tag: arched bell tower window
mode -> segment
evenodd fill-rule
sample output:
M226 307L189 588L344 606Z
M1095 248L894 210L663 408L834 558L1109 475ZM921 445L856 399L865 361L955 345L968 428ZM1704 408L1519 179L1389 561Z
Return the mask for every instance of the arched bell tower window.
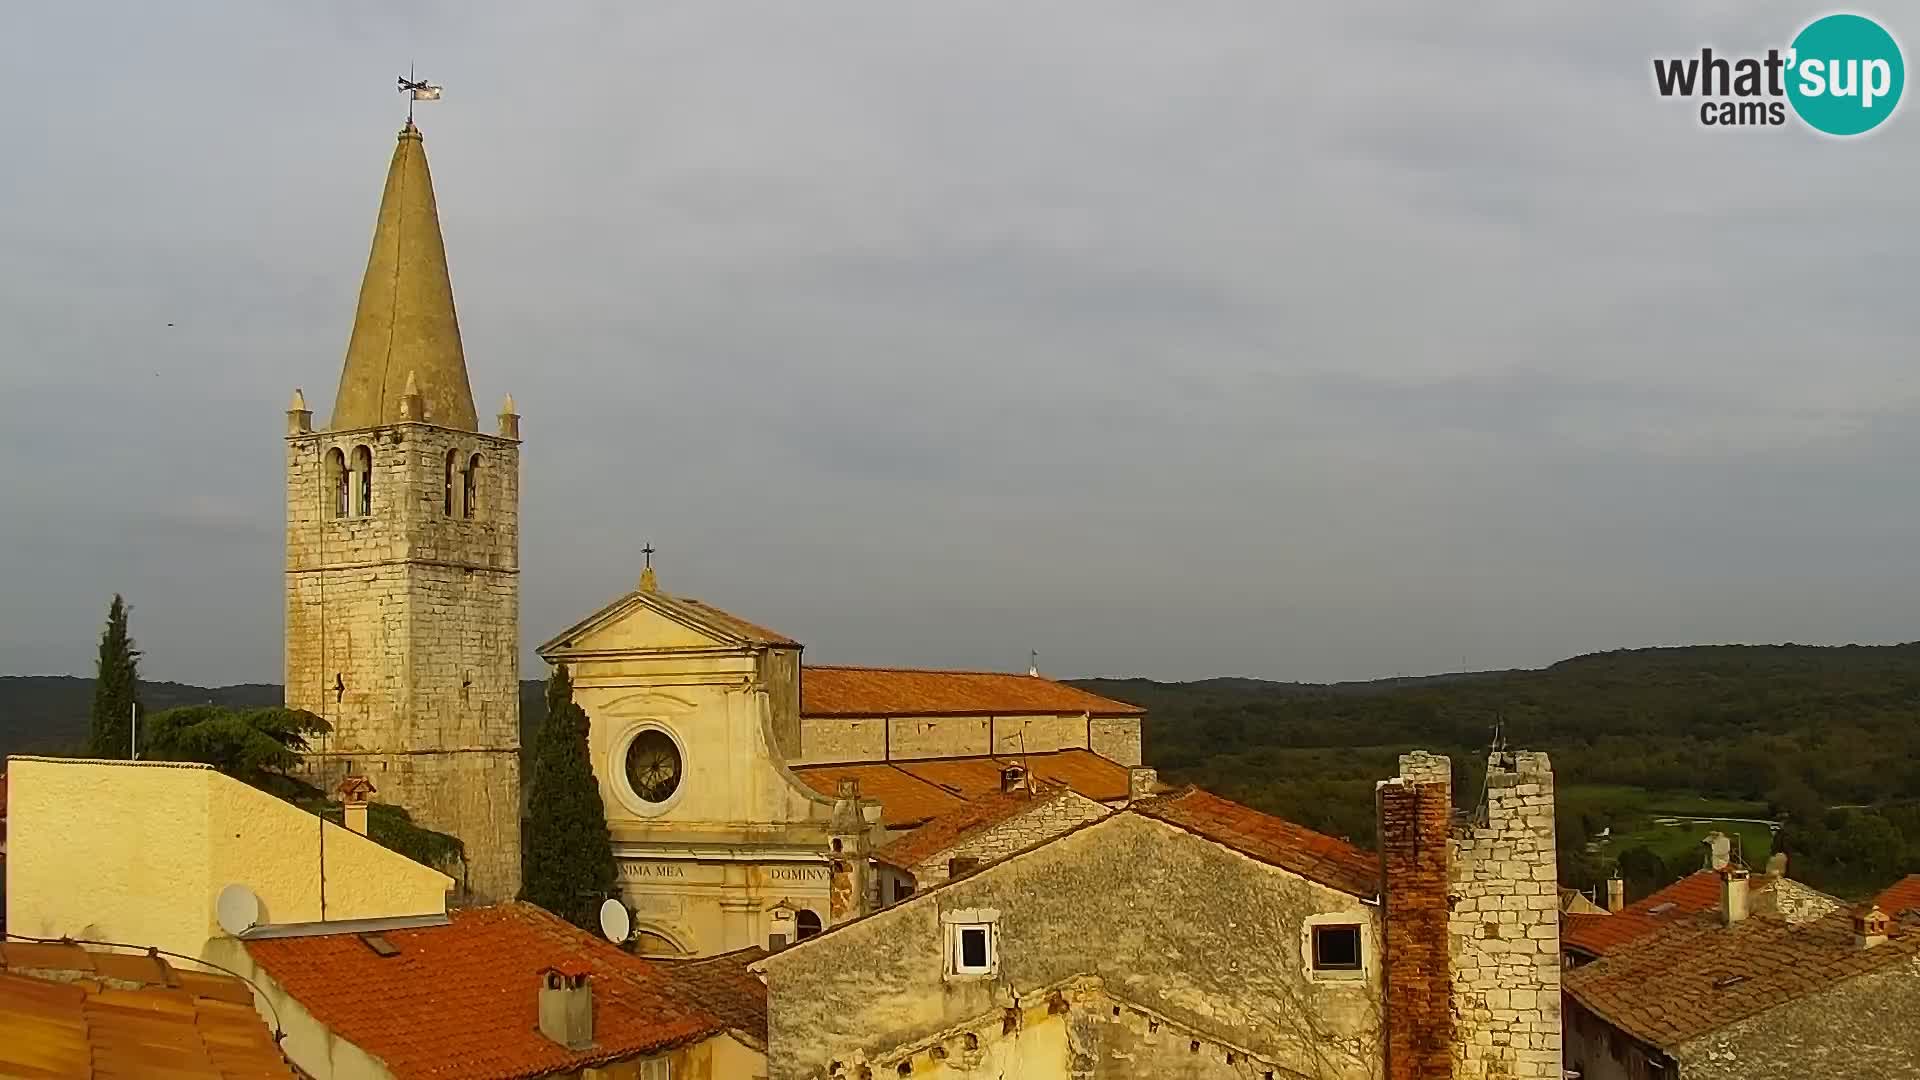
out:
M444 471L443 513L450 517L455 514L456 474L458 467L458 450L449 450L445 456Z
M363 444L354 449L352 459L352 484L357 517L371 517L372 501L372 482L373 476L372 455L369 447Z
M464 475L463 498L462 504L464 517L470 519L476 517L479 501L478 493L482 460L479 454L473 454L469 460Z
M351 514L351 503L349 499L349 479L343 452L338 448L333 448L326 454L326 475L331 497L331 516L335 518L345 518Z

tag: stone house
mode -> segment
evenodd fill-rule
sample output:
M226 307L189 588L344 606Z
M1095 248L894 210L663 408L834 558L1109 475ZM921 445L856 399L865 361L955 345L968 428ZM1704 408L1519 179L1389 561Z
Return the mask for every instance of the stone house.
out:
M883 906L975 868L1037 844L1109 814L1112 809L1063 785L1033 782L1020 766L1008 766L1003 773L1003 790L973 800L887 842L873 852L879 889L876 899ZM1147 777L1150 784L1153 770L1139 769Z
M1563 960L1568 969L1579 967L1690 916L1719 910L1722 899L1721 871L1733 865L1724 836L1714 832L1702 844L1706 848L1705 867L1613 912L1566 912L1562 919ZM1748 909L1768 911L1792 923L1822 918L1843 907L1841 900L1787 877L1788 856L1778 852L1769 859L1765 874L1747 875Z
M1162 1077L1467 1078L1558 1077L1558 945L1550 773L1543 755L1501 754L1491 762L1488 802L1464 822L1453 821L1449 763L1421 753L1402 759L1401 775L1380 785L1382 852L1373 853L1193 788L1140 800L760 960L769 990L768 1059L773 1080L894 1076L1105 1079Z
M1892 1080L1920 1074L1920 912L1891 918L1876 905L1791 919L1773 907L1771 891L1750 889L1748 871L1731 866L1717 872L1720 902L1711 910L1669 915L1658 928L1607 948L1604 955L1565 973L1565 1069L1585 1080Z

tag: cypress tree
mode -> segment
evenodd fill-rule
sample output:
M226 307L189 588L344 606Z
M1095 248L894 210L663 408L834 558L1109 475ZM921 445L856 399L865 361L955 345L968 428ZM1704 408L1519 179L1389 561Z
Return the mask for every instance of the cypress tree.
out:
M524 854L521 899L534 903L586 930L599 932L598 908L614 892L616 871L602 799L590 762L587 715L573 700L571 680L565 664L556 666L546 690L547 715L536 733L529 789L529 818Z
M88 753L93 757L107 759L125 759L131 756L131 712L137 705L137 660L140 654L134 647L128 632L128 608L121 595L115 594L111 603L107 623L100 640L95 684L92 702Z

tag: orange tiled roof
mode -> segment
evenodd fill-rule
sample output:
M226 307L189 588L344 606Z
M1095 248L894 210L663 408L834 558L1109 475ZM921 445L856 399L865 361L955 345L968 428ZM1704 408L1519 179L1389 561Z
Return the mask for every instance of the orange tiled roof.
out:
M1068 792L1066 787L1044 787L1037 793L1024 788L1011 792L998 791L966 802L884 845L874 852L874 858L893 866L909 870L941 852L949 849L970 835L1013 819L1032 809L1047 805Z
M1909 910L1920 910L1920 874L1907 876L1875 897L1874 902L1885 913L1897 919L1902 912Z
M767 1039L767 986L747 967L768 955L767 950L756 946L723 954L691 960L670 960L654 958L653 962L672 978L680 994L728 1023L732 1031L745 1035L763 1050Z
M0 1075L11 1077L77 1077L149 1076L185 1079L295 1077L262 1017L254 1009L252 992L243 982L229 977L174 968L156 956L91 951L72 944L5 943L0 952Z
M1128 716L1144 714L1144 709L1038 676L1005 673L824 666L803 666L801 673L801 714L806 717L1009 715L1030 714Z
M1907 961L1920 953L1920 919L1910 918L1894 926L1887 942L1872 948L1859 948L1854 942L1851 913L1843 909L1799 926L1773 915L1752 915L1731 927L1723 927L1715 913L1697 912L1680 916L1650 933L1612 949L1604 958L1562 974L1562 986L1579 1004L1631 1036L1656 1047L1669 1048L1853 976Z
M682 980L532 905L518 902L452 912L449 925L382 932L399 954L382 958L354 933L247 941L248 953L292 998L340 1037L383 1061L396 1077L501 1080L544 1076L663 1050L727 1030L727 1022L688 998ZM594 999L594 1046L575 1053L538 1032L539 973L557 965L578 965L590 972Z
M1131 810L1206 837L1242 853L1355 896L1372 897L1379 893L1379 858L1343 840L1321 834L1290 821L1260 812L1192 786L1174 794L1134 803Z
M1107 803L1127 796L1127 768L1086 749L1069 749L1016 757L973 757L799 766L793 770L806 784L825 795L835 794L839 779L858 779L862 797L881 801L884 825L891 828L917 826L960 807L963 803L1000 792L1002 770L1011 765L1024 764L1036 781L1067 786L1086 797Z
M1615 948L1654 932L1683 917L1705 911L1718 911L1721 881L1715 871L1702 870L1681 879L1609 916L1589 915L1562 919L1562 946L1598 956L1606 955ZM1768 881L1763 875L1749 877L1749 888L1759 889Z

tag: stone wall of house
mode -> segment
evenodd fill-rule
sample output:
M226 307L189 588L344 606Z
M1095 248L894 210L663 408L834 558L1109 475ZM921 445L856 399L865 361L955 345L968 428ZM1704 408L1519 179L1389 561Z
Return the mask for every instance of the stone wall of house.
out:
M799 1080L882 1071L978 1018L1045 1007L1056 987L1081 975L1100 979L1142 1016L1201 1034L1206 1057L1220 1047L1219 1072L1160 1071L1151 1063L1132 1069L1118 1056L1077 1077L1260 1076L1258 1071L1226 1072L1224 1052L1234 1043L1284 1076L1290 1071L1323 1080L1375 1080L1379 1075L1379 936L1371 900L1341 893L1140 814L1117 814L763 960L769 986L769 1062L774 1080ZM990 977L949 976L947 920L993 919L999 970ZM1309 925L1316 919L1360 926L1365 968L1330 979L1311 971ZM1195 1038L1190 1037L1152 1050L1172 1059Z
M1814 1077L1858 1077L1864 1080L1920 1076L1920 962L1910 960L1843 981L1820 993L1807 995L1701 1036L1673 1050L1682 1080L1809 1080Z
M1142 765L1141 719L1137 717L1095 717L1090 723L1091 750L1108 759L1129 767Z
M1546 753L1499 751L1489 757L1484 809L1454 831L1450 860L1451 922L1454 1034L1456 1080L1558 1080L1562 1069L1559 923L1553 775Z
M977 859L982 866L1103 817L1112 812L1105 805L1065 789L1051 795L1042 794L1039 804L1000 824L969 835L960 843L936 853L911 868L916 888L925 888L948 880L950 861L956 858Z
M360 431L295 434L288 438L286 560L286 703L324 716L335 730L317 740L305 766L307 779L328 789L349 772L366 773L377 787L376 801L404 806L420 824L458 836L466 845L469 898L484 901L512 898L519 883L518 444L514 441L417 422ZM369 513L360 514L362 477L350 474L344 514L336 490L337 478L363 448L372 460ZM473 513L467 514L470 471Z

